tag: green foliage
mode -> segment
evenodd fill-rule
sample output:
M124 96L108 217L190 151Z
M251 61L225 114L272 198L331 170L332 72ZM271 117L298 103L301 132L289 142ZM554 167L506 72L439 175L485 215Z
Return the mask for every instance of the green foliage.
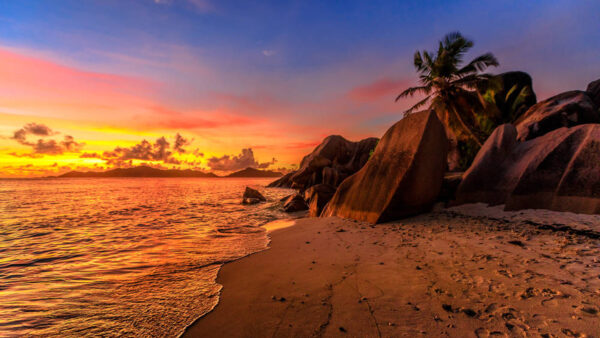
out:
M460 155L459 164L459 170L463 171L467 170L473 161L478 152L481 147L475 142L471 138L466 140L458 140L458 151Z
M490 53L482 54L462 67L464 55L473 47L473 42L465 38L458 31L447 35L440 41L437 52L419 51L415 53L413 62L419 76L421 86L408 88L396 97L396 101L405 97L411 97L419 93L427 96L404 113L409 114L428 103L435 109L442 122L457 134L467 134L478 146L483 142L482 133L478 128L479 119L476 115L477 108L469 107L465 103L479 104L478 101L469 99L475 94L474 89L484 81L490 78L490 74L481 74L487 67L499 65L497 59Z
M376 148L379 142L379 141L378 139L373 149L371 149L369 153L369 158L367 159L371 159L372 155L373 155Z
M536 98L531 87L531 79L528 74L521 72L509 72L490 78L488 82L478 90L483 108L481 114L487 118L492 120L496 126L505 123L512 123L528 109L532 105L536 103Z

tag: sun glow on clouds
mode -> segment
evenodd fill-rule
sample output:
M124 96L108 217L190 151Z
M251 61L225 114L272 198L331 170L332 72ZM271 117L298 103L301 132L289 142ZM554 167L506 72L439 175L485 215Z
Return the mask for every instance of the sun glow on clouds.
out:
M167 107L168 103L157 101L155 97L162 84L153 80L86 71L26 55L4 48L0 48L0 63L12 65L0 68L0 177L41 176L76 169L98 170L118 166L128 166L142 163L181 168L212 169L207 164L210 158L235 157L240 149L266 143L260 135L250 132L245 136L237 137L241 129L266 123L257 117L248 117L226 108L180 110ZM165 150L165 134L176 134L174 149ZM184 144L203 148L189 153L181 151L183 145L176 146L182 139ZM251 149L252 157L247 163L257 166L267 162L257 162ZM255 143L246 143L248 138L253 138ZM144 139L154 139L158 144Z
M170 80L168 87L163 80L89 71L63 65L52 60L26 55L21 51L0 47L0 63L12 66L0 68L0 177L15 176L42 176L70 170L97 170L143 163L171 167L224 171L240 169L244 165L262 168L290 168L325 137L340 131L329 123L314 126L314 118L305 113L327 110L331 113L317 118L322 121L339 121L337 114L345 114L352 103L342 97L311 102L290 102L267 93L242 94L225 92L199 93L200 100L184 103L164 97L165 89L171 86L184 88L180 82ZM173 145L172 135L179 135L189 141L190 152L177 152L170 148L168 157L150 151L161 151L161 138ZM27 141L21 142L13 134L20 130L32 130L42 125L50 129L53 134L43 135L29 133ZM136 151L146 151L145 155L135 156ZM354 118L350 117L343 122L351 124ZM297 119L304 116L309 119Z

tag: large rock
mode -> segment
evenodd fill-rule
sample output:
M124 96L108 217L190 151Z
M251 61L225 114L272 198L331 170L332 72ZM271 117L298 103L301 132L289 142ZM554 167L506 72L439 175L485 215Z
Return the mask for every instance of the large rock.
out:
M447 140L444 127L433 111L425 111L409 115L392 126L385 134L377 146L371 158L361 170L341 183L332 199L326 207L321 216L336 216L374 223L384 222L420 213L429 210L439 194L446 165Z
M323 184L334 186L334 187L339 185L340 181L340 179L338 171L330 167L326 167L322 169L322 175L323 179L322 180Z
M308 206L303 198L298 194L296 194L289 197L284 201L283 208L285 212L294 212L306 210L308 209Z
M519 141L526 141L543 135L556 129L589 123L600 123L600 115L594 103L587 93L582 91L571 91L562 93L536 104L515 121Z
M291 187L291 177L294 175L295 171L293 171L286 174L280 178L274 181L267 185L267 187L276 187L287 188Z
M500 126L491 134L478 153L470 168L466 171L456 193L456 199L454 204L459 204L481 202L493 205L504 203L514 187L514 182L504 181L503 179L505 175L508 179L515 174L511 172L517 169L511 162L505 161L509 156L517 144L517 132L514 126L510 124L505 124ZM501 175L497 175L498 172L509 172L512 174Z
M266 201L266 198L258 191L252 188L248 187L246 187L243 197L242 203L245 204L254 204L258 203L262 201Z
M318 146L309 154L302 159L298 170L283 177L269 184L269 187L284 187L302 190L306 189L311 186L322 183L326 183L335 186L339 185L342 180L358 171L367 161L372 151L378 142L378 138L369 138L356 142L351 142L338 135L332 135L324 139L322 143Z
M483 104L487 109L490 104L497 108L497 112L493 111L488 111L493 122L493 129L500 124L513 122L538 101L533 90L532 80L529 74L519 71L512 71L499 74L492 77L486 82L483 82L478 88L478 93Z
M588 84L586 91L587 93L593 101L595 103L596 107L600 109L600 79L599 79Z
M494 204L506 204L505 210L534 209L545 209L583 213L600 213L600 171L598 165L600 161L600 124L586 124L570 128L561 128L529 141L518 143L516 129L510 125L504 125L498 128L482 148L471 168L467 171L458 189L456 204L479 202Z
M316 217L320 216L325 206L331 199L335 193L336 188L330 185L326 184L319 184L308 188L305 192L304 197L309 206L309 217Z

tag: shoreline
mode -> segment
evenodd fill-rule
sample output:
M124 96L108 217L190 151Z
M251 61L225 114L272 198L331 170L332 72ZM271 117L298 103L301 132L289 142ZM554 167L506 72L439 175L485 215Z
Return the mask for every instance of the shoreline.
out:
M183 337L191 326L210 313L219 305L223 288L224 288L223 284L219 283L219 275L221 271L227 264L244 259L255 254L265 251L270 249L270 244L272 240L270 235L272 232L291 227L297 224L296 223L297 218L284 218L270 221L260 226L261 228L265 229L266 243L264 249L251 253L247 255L228 262L222 263L220 267L215 280L214 283L220 286L217 296L218 300L212 308L207 312L201 315L195 319L189 324L182 329L175 337Z
M242 336L329 336L466 335L486 336L497 334L595 334L600 323L600 240L564 230L555 231L530 224L525 219L541 212L534 209L514 220L515 214L503 213L506 219L477 216L482 207L474 205L470 211L447 209L377 226L335 218L300 218L294 226L271 231L269 248L223 265L215 281L222 286L217 306L187 327L181 337ZM548 220L558 224L563 215L568 222L580 217L583 225L600 226L600 216L581 217L576 214L550 212Z

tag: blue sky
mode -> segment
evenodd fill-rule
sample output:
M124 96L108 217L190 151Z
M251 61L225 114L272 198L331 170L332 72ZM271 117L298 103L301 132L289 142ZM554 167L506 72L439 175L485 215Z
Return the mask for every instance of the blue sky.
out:
M273 1L149 0L127 1L110 0L84 1L71 0L51 1L5 1L0 4L0 41L5 45L26 48L46 52L67 63L104 71L137 72L145 76L150 69L113 60L115 55L125 55L160 62L165 56L157 52L166 47L180 46L209 67L275 76L286 76L318 70L323 71L342 63L355 63L373 68L378 64L399 64L398 75L411 70L410 57L415 49L432 48L437 40L450 31L458 30L477 42L473 52L491 51L498 55L503 69L524 69L552 81L547 72L554 72L566 78L567 84L580 86L594 77L599 70L596 62L600 54L600 3L593 1L482 1L444 1Z

